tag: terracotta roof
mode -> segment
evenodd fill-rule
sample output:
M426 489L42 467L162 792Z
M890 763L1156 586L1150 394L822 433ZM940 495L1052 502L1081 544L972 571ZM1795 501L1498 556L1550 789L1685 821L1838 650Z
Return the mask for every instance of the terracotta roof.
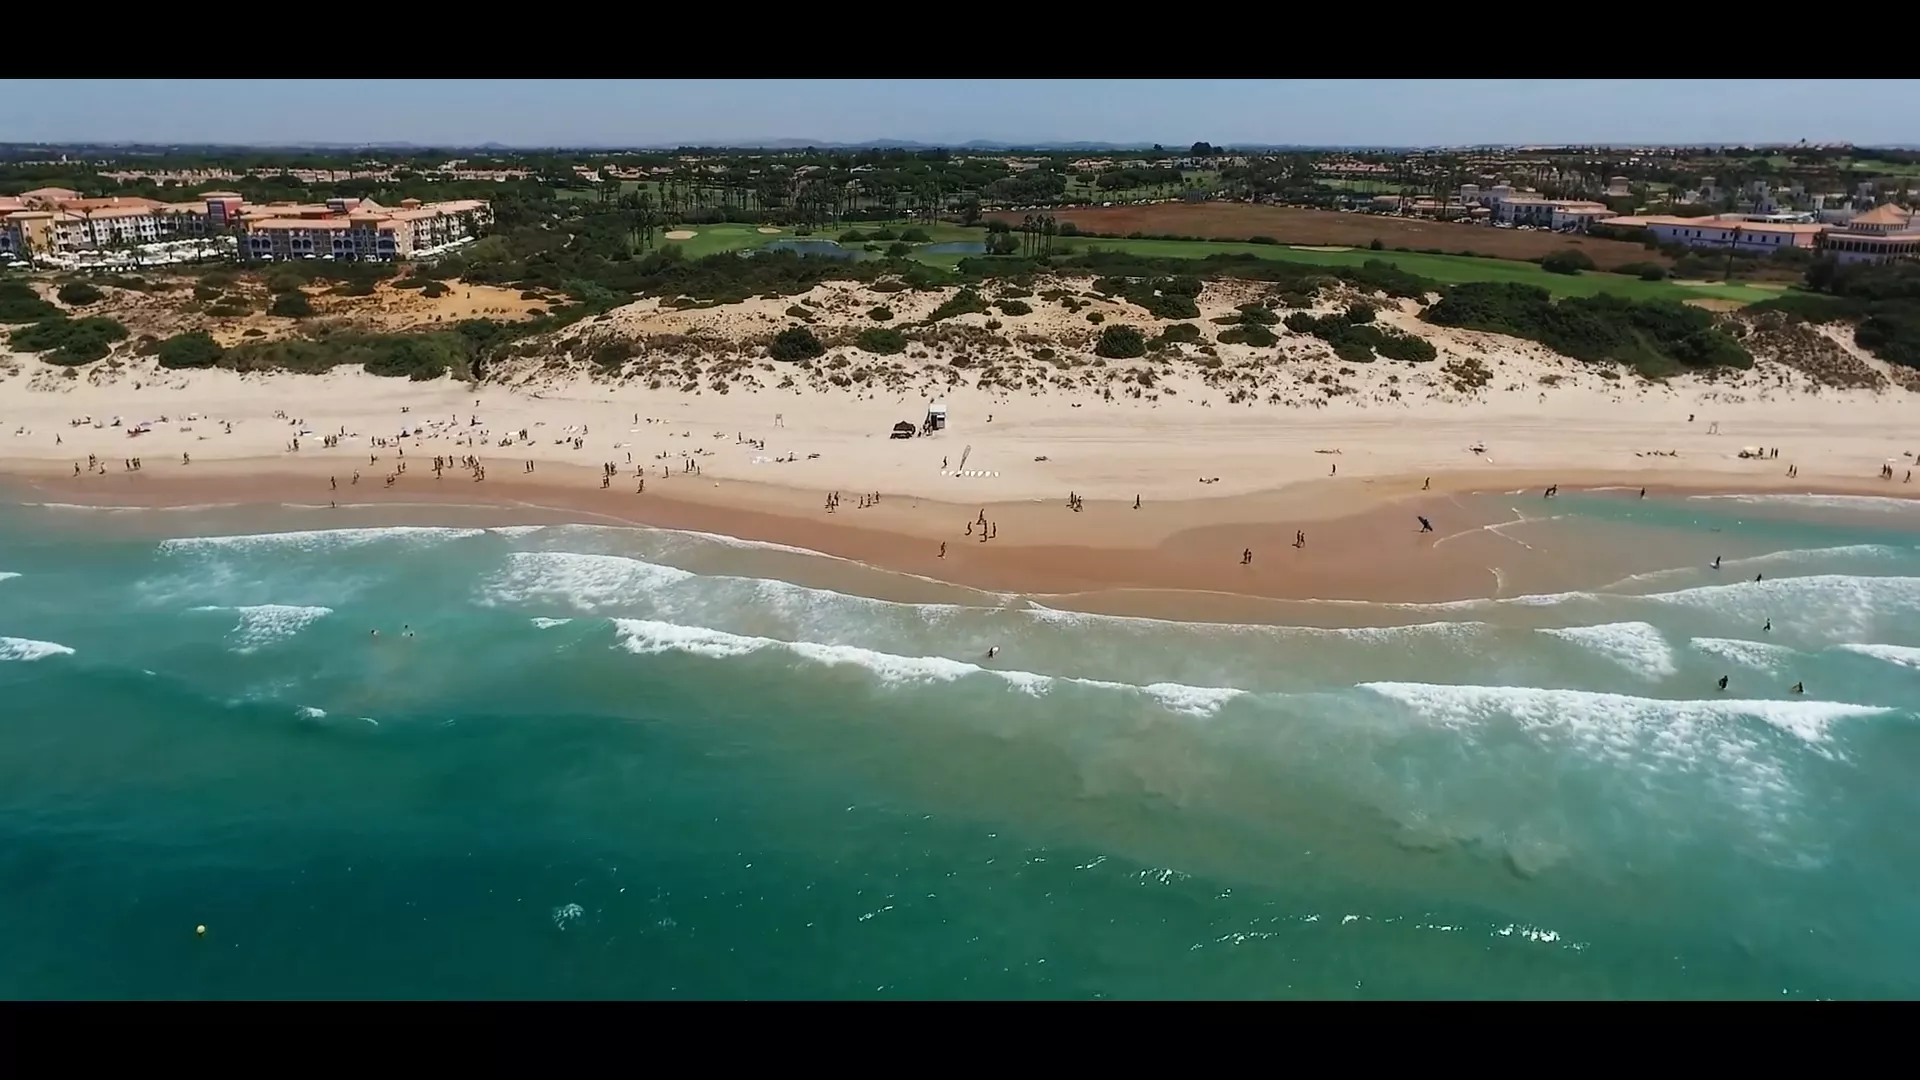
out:
M155 212L154 208L143 206L120 206L118 207L83 208L76 210L69 209L70 214L77 212L80 216L95 220L109 220L152 216Z
M70 189L49 187L31 190L23 193L21 198L29 200L60 201L80 198L79 193Z
M87 210L119 209L128 208L149 208L165 205L159 201L142 197L115 197L62 199L59 204L65 209L82 211Z
M1899 206L1890 203L1878 206L1853 218L1850 224L1859 225L1902 226L1909 224L1912 216L1910 212Z

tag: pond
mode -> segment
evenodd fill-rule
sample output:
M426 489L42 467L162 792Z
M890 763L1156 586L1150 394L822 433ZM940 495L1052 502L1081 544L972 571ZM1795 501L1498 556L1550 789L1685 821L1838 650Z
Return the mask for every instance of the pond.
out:
M985 243L977 241L962 241L960 242L945 242L926 245L919 248L919 253L938 255L985 255Z
M860 257L859 251L843 247L835 241L822 239L780 239L766 244L761 250L772 251L787 251L802 255L848 259Z

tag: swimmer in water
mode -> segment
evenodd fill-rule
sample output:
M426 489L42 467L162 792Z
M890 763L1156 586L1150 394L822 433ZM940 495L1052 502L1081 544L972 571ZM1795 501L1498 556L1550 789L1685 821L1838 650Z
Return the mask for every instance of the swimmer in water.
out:
M1726 691L1728 684L1728 677L1723 675L1717 680L1717 688L1722 691Z
M379 633L378 629L373 629L369 631L371 637L377 637Z

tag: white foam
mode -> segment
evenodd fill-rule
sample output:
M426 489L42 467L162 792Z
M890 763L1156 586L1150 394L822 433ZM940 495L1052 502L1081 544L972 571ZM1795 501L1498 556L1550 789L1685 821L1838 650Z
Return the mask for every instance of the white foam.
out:
M1790 616L1797 630L1829 636L1856 637L1869 635L1878 620L1905 615L1920 609L1920 577L1889 577L1842 575L1816 575L1696 587L1672 592L1649 594L1643 600L1708 611L1717 616L1757 626L1776 617Z
M537 617L531 620L532 625L537 629L548 629L569 624L574 620L567 618L559 618Z
M1020 691L1039 697L1060 683L1139 693L1150 697L1169 710L1195 716L1209 715L1245 692L1233 688L1188 686L1174 683L1158 683L1146 686L1046 675L1026 671L983 668L977 664L939 656L904 657L854 646L778 640L644 619L612 619L621 648L644 656L675 652L717 659L730 659L771 650L783 650L803 660L829 667L852 666L865 669L887 685L946 683L978 675L991 676Z
M0 636L0 661L30 662L61 655L73 655L75 650L59 643L20 638Z
M392 526L368 528L294 531L273 533L173 538L162 541L157 548L164 553L202 553L224 551L250 551L289 547L304 550L321 550L363 546L382 542L403 541L418 545L486 535L487 530L467 528Z
M1862 643L1836 644L1835 649L1856 653L1903 667L1920 669L1920 648L1884 644Z
M1887 560L1913 557L1918 549L1876 544L1859 544L1823 548L1791 549L1740 559L1724 560L1721 571L1736 574L1746 570L1764 571L1777 566L1790 567L1806 563L1825 562L1842 559ZM1628 576L1601 588L1602 593L1614 593L1633 586L1653 584L1673 577L1694 576L1711 571L1710 563L1650 571Z
M1697 651L1726 660L1744 667L1771 674L1777 674L1789 659L1796 655L1795 651L1787 647L1770 643L1737 639L1702 637L1692 639L1688 644Z
M308 625L333 613L328 607L271 604L231 607L199 606L191 610L206 612L234 612L239 618L231 633L237 652L249 653L269 644L295 636Z
M489 586L488 602L519 604L558 600L584 611L594 611L641 602L658 589L696 577L690 572L621 556L563 552L513 552L507 556L503 570Z
M1838 720L1880 715L1893 711L1885 707L1812 700L1662 700L1576 690L1381 682L1360 684L1360 688L1405 704L1429 719L1451 726L1468 727L1505 715L1529 730L1556 730L1609 755L1623 758L1643 744L1656 756L1689 763L1695 750L1711 743L1722 753L1744 749L1725 729L1742 717L1756 718L1809 743L1825 742L1829 725Z
M1592 626L1543 629L1538 632L1574 643L1609 660L1642 678L1656 679L1674 675L1677 670L1673 651L1659 630L1646 622L1624 622Z
M298 709L298 715L305 719L323 719L328 715L325 710L316 707L306 706Z
M23 576L18 572L8 572L0 571L0 582L2 582Z
M1887 513L1920 513L1920 500L1889 497L1846 495L1795 494L1719 494L1715 495L1695 495L1688 498L1698 500L1729 501L1752 505L1781 505L1825 509L1841 509Z

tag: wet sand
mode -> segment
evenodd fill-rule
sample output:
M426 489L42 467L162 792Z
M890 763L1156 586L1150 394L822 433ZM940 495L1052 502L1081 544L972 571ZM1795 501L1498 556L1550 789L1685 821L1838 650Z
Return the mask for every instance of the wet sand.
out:
M497 525L570 523L648 526L708 533L819 552L842 562L762 549L751 552L754 566L808 584L919 602L954 600L959 589L1021 596L1060 609L1171 619L1240 622L1380 623L1378 608L1343 611L1343 604L1428 604L1597 588L1637 573L1748 552L1737 536L1717 537L1714 553L1699 550L1699 536L1645 525L1559 519L1538 475L1472 475L1413 478L1330 479L1248 496L1133 504L1087 500L1079 513L1059 500L978 506L883 494L868 508L850 491L829 514L823 493L652 471L642 495L630 470L601 490L597 469L545 464L529 475L513 461L493 461L482 483L458 468L435 480L430 458L408 457L408 471L389 488L383 479L395 458L362 466L358 484L343 461L151 463L142 471L71 477L41 473L0 478L0 496L10 501L92 507L229 507L221 527L237 531L409 524ZM110 514L102 527L147 533L179 531L170 514ZM1626 500L1638 494L1618 476L1561 479L1563 494L1601 489ZM1648 488L1656 499L1711 492L1717 489ZM977 521L983 512L996 532L983 543Z

